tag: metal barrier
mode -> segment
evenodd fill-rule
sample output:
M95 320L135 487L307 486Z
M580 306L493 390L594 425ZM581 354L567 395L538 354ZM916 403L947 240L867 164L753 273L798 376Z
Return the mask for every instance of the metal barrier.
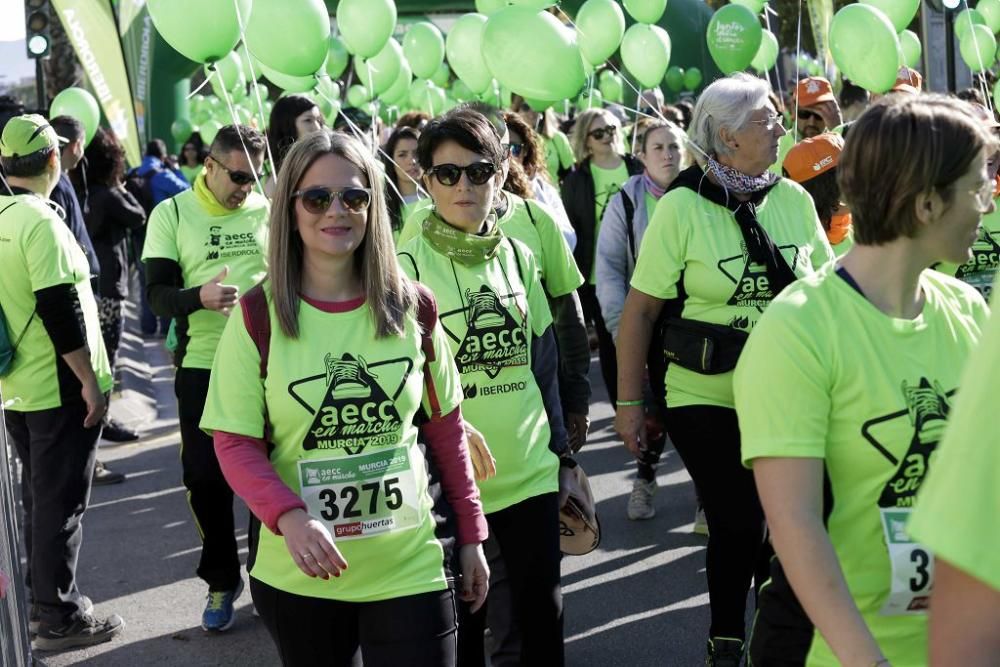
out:
M30 667L33 663L29 635L26 593L21 572L21 556L18 526L19 507L15 501L15 471L5 424L3 399L0 393L0 570L9 580L5 596L0 601L0 665L14 667Z

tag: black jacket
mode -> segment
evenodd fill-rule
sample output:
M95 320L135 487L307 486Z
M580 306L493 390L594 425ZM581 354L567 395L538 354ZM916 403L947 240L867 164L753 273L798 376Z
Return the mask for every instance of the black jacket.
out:
M562 200L569 219L577 235L577 243L573 253L581 273L588 279L592 273L596 243L597 222L595 212L595 194L593 178L590 169L590 157L573 168L565 178L562 185ZM623 155L629 176L640 174L644 171L644 166L638 159L630 155Z
M86 222L101 268L99 283L100 296L108 298L123 299L128 296L128 247L126 231L142 228L146 220L145 211L132 195L122 187L112 188L98 184L91 184L89 191L89 209L86 214Z

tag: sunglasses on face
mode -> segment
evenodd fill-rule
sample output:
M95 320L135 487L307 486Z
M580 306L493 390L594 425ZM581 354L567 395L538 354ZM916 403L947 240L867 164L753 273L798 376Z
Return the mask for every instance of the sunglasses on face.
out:
M372 196L370 189L357 187L349 187L338 191L327 187L317 186L291 193L291 197L300 199L305 210L312 214L323 214L328 211L335 199L339 199L344 208L353 213L359 213L367 210L370 205Z
M524 143L512 143L508 145L510 150L510 155L516 158L520 157L524 151Z
M469 182L475 185L483 185L496 174L496 167L490 162L477 162L464 167L460 167L450 163L433 166L427 173L436 177L439 183L446 186L453 186L458 183L463 172L467 175Z
M244 186L254 182L256 177L257 180L264 180L264 174L254 174L239 170L233 170L229 168L212 155L207 156L216 163L222 169L226 172L233 184L240 186Z
M588 134L589 136L599 141L603 140L605 136L612 137L616 135L618 130L617 126L610 125L604 127L592 130Z
M797 113L797 118L804 121L811 120L823 121L822 116L816 112L804 109L799 109Z

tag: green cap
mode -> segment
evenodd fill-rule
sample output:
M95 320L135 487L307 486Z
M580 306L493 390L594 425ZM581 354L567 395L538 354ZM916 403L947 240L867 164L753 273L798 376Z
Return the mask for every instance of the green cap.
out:
M67 143L66 139L58 136L55 131L45 118L37 113L12 117L7 123L0 137L0 157L9 158L23 157L48 148L59 149L60 145Z

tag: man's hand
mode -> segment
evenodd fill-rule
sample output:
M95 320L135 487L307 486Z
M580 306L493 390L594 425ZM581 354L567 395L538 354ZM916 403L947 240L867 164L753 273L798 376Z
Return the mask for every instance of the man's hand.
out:
M578 452L586 443L589 430L590 421L588 415L579 413L566 412L564 415L566 428L569 440L569 446L572 453Z
M814 110L819 113L827 127L827 131L831 131L843 124L842 114L837 101L827 101L815 105Z
M634 406L621 406L617 408L614 424L614 428L622 439L625 445L634 457L638 458L642 450L646 449L647 436L646 431L644 407L640 405Z
M223 284L228 274L229 268L227 264L218 275L200 288L199 294L202 305L207 309L216 311L228 316L231 309L236 303L239 297L237 287Z
M81 396L84 401L87 408L87 414L84 421L84 428L92 428L100 423L107 411L107 400L100 388L95 377L90 381L83 383L81 390Z

